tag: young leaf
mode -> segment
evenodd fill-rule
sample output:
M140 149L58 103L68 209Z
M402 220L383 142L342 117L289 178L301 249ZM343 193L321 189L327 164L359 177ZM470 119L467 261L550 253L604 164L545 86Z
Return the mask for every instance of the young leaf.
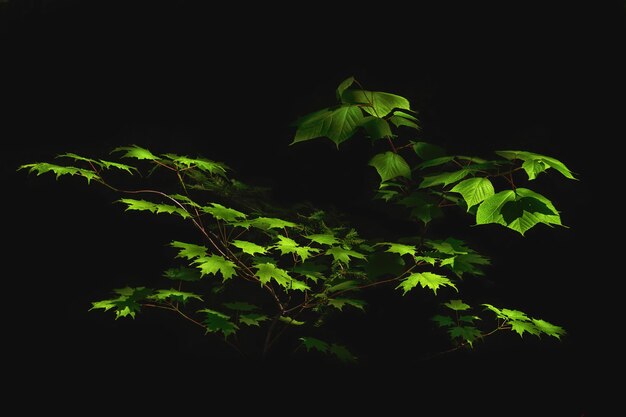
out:
M489 179L476 177L476 178L467 179L460 182L449 191L460 193L467 204L467 211L469 211L471 207L482 202L487 198L495 194L494 187Z
M71 175L69 176L78 175L84 177L90 185L91 180L101 180L100 176L95 171L68 166L62 166L46 163L35 163L22 165L17 170L28 169L30 173L36 171L38 176L44 173L52 172L56 175L56 179L63 175Z
M368 164L376 169L380 177L382 182L384 182L397 177L411 178L411 170L408 164L401 155L388 151L387 152L378 154L373 157Z
M115 162L100 159L98 162L99 162L100 166L104 167L106 169L116 168L116 169L125 171L131 174L134 173L131 171L139 172L137 168L132 166Z
M161 301L169 299L176 301L182 302L186 302L189 298L193 298L198 300L203 301L199 295L189 292L184 292L173 289L165 290L167 289L159 289L156 293L147 297L147 298L156 300Z
M342 311L345 305L349 305L364 311L366 303L365 301L357 299L339 298L328 298L328 304L333 307L338 309L338 310Z
M186 267L180 267L178 268L172 268L165 271L163 275L165 277L173 280L184 281L197 281L201 279L200 273L195 269L190 268Z
M415 256L416 248L412 245L408 245L397 243L383 242L378 245L385 245L389 246L386 252L392 253L396 253L402 256L408 254Z
M245 314L241 314L239 317L239 322L248 326L254 326L259 327L261 322L265 321L269 319L266 315L255 313L249 313Z
M351 258L366 259L365 255L362 254L355 251L346 249L340 246L333 246L326 251L325 254L333 256L335 262L341 262L347 265L350 263Z
M538 336L540 332L533 323L527 321L523 321L513 320L509 322L511 326L511 330L517 332L521 337L526 331L530 334Z
M329 349L329 352L337 357L340 361L350 363L356 362L357 359L345 346L336 344L332 344Z
M530 162L525 167L523 166L531 180L535 178L537 174L545 170L546 165L554 169L559 172L568 179L576 179L570 170L560 161L554 158L543 155L525 151L512 151L509 150L505 151L497 151L496 154L510 160L519 159L525 162ZM538 165L534 165L533 161L539 161Z
M235 240L230 243L234 246L240 249L245 253L249 254L253 256L257 253L264 254L268 252L266 248L251 242L239 240Z
M421 273L412 273L399 284L395 289L402 288L403 290L403 295L404 295L419 284L424 288L428 287L436 294L437 290L442 286L449 286L458 291L455 285L451 280L444 276L429 272L425 272Z
M443 172L443 173L431 176L426 176L420 184L419 187L421 189L431 187L438 185L446 186L454 183L461 180L473 171L465 168L460 170L452 172Z
M182 156L170 153L163 155L169 159L176 164L179 168L183 168L188 169L193 167L206 172L217 175L224 176L226 173L227 168L224 164L207 159L203 158L190 158L186 156Z
M315 349L322 353L327 353L329 347L328 343L316 338L310 337L300 337L299 339L305 347L308 353L311 349Z
M222 220L228 222L233 222L239 219L245 219L247 216L243 213L231 208L224 207L223 205L216 203L210 203L210 206L202 207L202 211L206 212L218 220Z
M460 338L465 341L472 347L474 341L482 336L481 332L476 328L472 326L454 326L448 330L450 337L455 338Z
M343 102L349 104L358 104L362 105L363 110L375 117L379 118L383 118L396 109L411 110L409 101L405 98L394 94L382 92L377 92L355 89L346 89L341 96Z
M335 245L339 243L338 239L333 235L331 234L312 234L314 235L310 235L304 236L304 237L316 243L323 245Z
M277 228L294 228L298 226L296 223L291 222L276 218L259 217L250 221L250 225L257 228L261 229L266 230Z
M436 145L424 142L411 142L413 149L418 156L423 160L428 161L445 156L446 153L444 149Z
M451 300L448 302L444 303L445 306L455 311L462 311L470 309L470 306L464 303L461 300L457 299L453 299L455 300Z
M216 275L220 271L224 282L236 274L236 266L232 261L228 260L221 256L217 255L210 255L208 256L204 256L197 258L193 263L200 269L202 277L208 274Z
M309 257L310 257L312 253L316 253L320 251L319 249L313 248L306 246L300 246L292 239L281 235L277 235L279 241L271 248L279 249L282 255L292 253L296 253L304 262Z
M321 137L326 137L335 142L337 146L354 135L364 116L360 108L354 105L343 105L334 109L328 108L305 116L296 121L297 129L292 145L296 143L305 141Z
M279 319L280 321L291 325L298 326L304 325L306 323L303 321L299 321L294 319L290 317L284 316L280 316Z
M217 311L209 309L202 309L197 312L206 313L206 317L203 322L206 327L206 333L222 332L225 338L232 334L236 332L239 328L237 325L230 321L230 317L229 316Z
M310 288L307 285L294 279L284 270L271 263L262 263L253 265L258 269L255 274L259 279L261 284L265 285L272 279L277 283L287 289L298 290L303 291Z
M127 205L125 211L129 211L133 210L138 211L147 211L155 213L157 209L156 204L149 201L144 200L126 199L121 199L117 201Z
M532 322L536 327L539 331L555 338L560 339L561 336L566 334L566 331L562 327L554 325L546 321L539 319L532 319Z
M183 257L190 260L197 258L205 257L207 255L208 249L207 247L193 244L186 243L178 241L172 241L170 244L172 247L180 249L178 255L175 257Z
M116 148L111 152L126 152L121 156L124 158L134 158L140 160L159 160L161 159L150 152L150 151L144 148L140 147L136 145L132 145L127 147L120 147Z
M349 88L355 81L355 78L351 76L340 83L336 90L336 96L338 101L341 101L341 98L345 90Z

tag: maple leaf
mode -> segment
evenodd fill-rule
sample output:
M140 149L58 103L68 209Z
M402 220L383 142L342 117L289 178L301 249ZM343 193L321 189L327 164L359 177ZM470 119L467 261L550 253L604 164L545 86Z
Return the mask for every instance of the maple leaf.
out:
M100 159L99 161L98 161L100 165L106 169L116 168L116 169L125 171L131 174L132 175L132 171L139 172L137 168L133 166L128 165L110 161Z
M275 228L293 228L299 226L295 223L276 218L259 217L249 221L249 225L260 229L267 230Z
M313 248L306 246L301 246L297 244L297 242L290 238L280 235L278 235L279 242L272 246L272 248L279 249L282 255L290 253L295 253L304 261L311 256L311 253L316 253L320 251L319 249Z
M395 289L401 288L404 290L403 295L404 295L419 284L424 288L428 287L436 294L437 290L442 286L448 286L453 288L458 291L454 283L447 277L437 274L429 272L424 272L422 273L412 273L399 284Z
M116 152L126 152L121 156L124 158L133 158L141 160L159 160L161 159L150 152L150 151L144 148L140 147L136 145L132 145L127 147L119 147L112 150L111 153Z
M481 332L476 328L472 326L453 326L448 331L452 338L460 338L467 342L472 347L474 341L482 336Z
M199 268L202 276L210 274L215 275L220 271L224 282L236 274L236 266L232 261L228 260L221 256L217 255L201 256L192 262Z
M170 246L180 249L177 257L183 257L189 260L197 258L205 257L208 251L208 247L177 241L171 241Z
M511 330L517 332L521 337L526 332L527 332L533 335L539 335L540 331L534 324L528 321L512 320L508 323L511 325Z
M327 255L332 255L335 262L341 262L347 265L350 262L351 258L366 259L365 255L362 254L355 251L346 249L340 246L334 246L330 248L324 253Z
M324 275L321 273L327 269L325 265L317 264L310 262L305 262L292 268L293 272L301 275L311 280L316 283L320 279L325 279Z
M451 326L455 325L455 322L450 316L436 315L431 319L434 321L441 327Z
M415 256L415 252L416 250L415 246L402 244L398 243L383 242L376 245L387 245L390 247L385 252L396 253L402 256L408 254Z
M169 159L177 165L181 167L187 168L196 168L211 174L216 174L221 176L225 175L227 168L224 164L200 157L196 158L190 158L186 156L177 155L172 153L162 155Z
M454 299L444 303L445 306L455 311L462 311L470 309L470 306L464 303L460 300L458 299Z
M436 261L437 260L433 257L429 256L416 256L415 258L416 262L420 262L421 261L429 264L433 266L435 265Z
M90 184L92 180L102 180L95 171L69 166L62 166L46 163L34 163L20 166L17 170L28 169L29 174L36 170L38 176L48 172L52 172L56 175L56 179L63 175L71 175L69 176L78 175L87 179L88 184Z
M183 281L197 281L201 279L201 276L197 270L192 268L184 267L180 267L178 268L171 268L165 271L163 275L167 278L174 280Z
M503 316L509 319L513 320L522 321L526 321L530 320L526 313L517 310L513 310L505 308L500 311Z
M145 200L127 199L121 199L117 201L127 205L126 211L134 210L137 211L147 211L155 213L157 209L155 203L150 202Z
M334 235L330 234L314 234L305 236L304 237L316 243L323 245L328 245L330 246L335 245L339 243L339 241Z
M169 214L173 214L175 213L179 215L185 219L190 218L191 216L186 210L180 207L175 206L167 204L155 204L156 212L158 214L165 213Z
M261 322L269 319L266 315L255 313L248 313L246 314L240 314L239 319L240 323L250 326L255 326L259 327Z
M268 250L266 248L251 242L239 240L235 240L230 243L234 246L240 249L245 253L249 254L253 256L257 253L265 254Z
M261 284L267 284L270 280L274 279L279 285L283 286L287 286L288 282L293 278L284 270L271 263L264 263L256 264L257 271L255 274L259 279Z
M179 194L173 194L168 196L182 203L187 204L193 207L197 208L201 208L201 206L197 203L187 196Z
M357 359L345 346L337 344L332 344L329 348L329 352L337 357L340 361L345 362L351 363L356 362Z
M341 291L343 292L345 291L354 289L354 290L358 289L359 282L354 280L347 280L335 285L329 286L326 291L329 292L337 292Z
M215 219L219 220L223 220L227 222L234 222L240 219L244 219L247 217L246 214L231 208L228 208L220 204L216 203L210 203L210 206L202 207L202 211L212 215Z
M129 287L117 289L112 290L119 296L117 298L93 302L90 310L97 309L102 309L106 311L114 308L116 315L116 320L120 318L129 316L134 319L137 312L140 312L140 301L150 297L152 290L144 287L137 287L135 288Z
M359 309L363 311L366 304L364 300L355 299L341 298L328 298L328 304L333 307L338 309L338 310L342 311L345 305L349 305Z
M236 311L244 312L248 312L257 310L258 308L257 306L244 302L230 302L228 303L223 303L223 305L229 309Z
M319 339L311 337L300 337L299 339L306 348L307 352L314 349L322 353L327 353L329 348L329 344Z
M209 333L222 332L225 338L237 331L240 328L230 320L230 316L224 314L220 312L210 309L203 309L198 311L198 312L207 314L203 323L206 327L206 332Z
M188 299L193 298L198 300L203 301L201 296L190 292L186 292L180 291L173 289L158 289L156 293L149 296L147 298L156 300L161 301L169 299L174 301L186 303Z
M546 321L539 319L532 319L532 322L536 327L539 331L555 338L560 339L561 336L566 334L566 331L562 327L554 325Z

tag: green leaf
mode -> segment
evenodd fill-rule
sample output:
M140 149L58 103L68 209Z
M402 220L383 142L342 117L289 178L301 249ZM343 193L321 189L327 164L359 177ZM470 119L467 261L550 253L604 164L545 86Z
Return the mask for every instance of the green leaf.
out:
M227 170L227 168L224 164L200 157L196 158L190 158L186 156L182 156L170 153L163 155L169 159L176 164L179 168L183 168L187 169L192 168L196 168L202 171L217 175L224 176Z
M203 256L196 259L193 263L201 272L201 277L209 274L216 275L220 271L224 282L236 274L236 266L232 261L228 260L221 256L217 255L211 255L207 256Z
M464 315L459 317L459 321L463 322L472 323L477 320L481 320L481 318L477 316L469 315Z
M354 280L347 280L349 281L344 281L338 284L328 287L326 291L330 293L335 292L346 292L347 290L358 289L359 282Z
M249 312L253 311L258 310L258 307L254 305L244 302L230 302L226 303L222 304L227 308L231 310L242 312Z
M438 206L439 202L431 196L423 192L413 192L412 194L399 200L399 204L407 207L411 209L411 213L410 214L411 218L419 220L425 224L429 223L432 219L441 217L443 213L440 207Z
M561 225L560 216L550 201L545 197L530 190L522 188L514 190L506 190L498 193L486 199L478 208L476 215L476 225L494 223L503 225L524 235L524 233L537 224L542 223L549 225Z
M111 152L126 152L121 156L124 158L134 158L140 160L159 160L161 159L150 152L150 151L144 148L140 147L136 145L132 145L127 147L120 147L116 148Z
M367 255L367 264L365 267L365 272L369 280L375 280L382 277L397 276L401 274L405 269L406 262L402 258L401 256L396 253L382 252Z
M356 362L357 359L345 346L336 344L332 344L329 349L329 353L330 353L337 357L341 362L351 363Z
M472 326L455 326L450 328L448 332L452 338L460 338L467 342L472 347L474 341L482 336L481 332L476 328Z
M501 310L501 314L507 318L508 319L520 321L526 321L530 320L526 313L517 310L513 310L505 308Z
M450 316L436 315L431 319L434 321L438 324L439 327L455 326L455 322Z
M536 328L534 324L528 321L521 321L513 320L508 323L511 325L511 330L517 333L521 336L526 332L533 335L539 335L540 331Z
M197 258L201 258L206 256L208 251L208 247L192 244L186 243L178 241L172 241L169 246L180 249L177 257L186 258L187 260L191 260Z
M277 235L279 241L271 248L279 249L282 255L290 253L296 253L304 261L314 253L321 251L319 249L313 248L306 246L300 246L292 239L281 235Z
M125 171L131 174L133 173L132 171L138 172L138 168L128 165L119 163L100 159L99 164L106 169L116 168L117 169Z
M293 267L292 271L316 282L320 279L324 279L322 272L326 270L326 266L309 262L305 262L294 267Z
M91 180L99 180L101 179L95 171L68 166L62 166L46 163L35 163L22 165L17 170L28 169L29 174L36 171L38 176L44 173L52 172L56 175L56 179L63 175L68 175L72 176L77 175L84 177L90 185Z
M334 262L341 262L345 264L349 264L352 258L361 259L365 260L367 258L362 254L355 251L346 249L340 246L333 246L326 251L325 254L333 256Z
M361 126L365 129L366 133L371 139L376 140L384 138L389 138L393 137L390 126L386 120L375 117L369 116L371 117L364 118L361 122Z
M467 211L473 206L479 204L487 198L492 196L496 193L490 180L486 178L476 178L474 178L463 180L456 185L449 191L460 193L467 204Z
M316 338L310 337L300 337L299 339L306 348L307 352L312 349L316 349L318 351L322 353L327 353L329 347L328 343Z
M520 159L525 162L529 162L526 166L522 165L531 180L535 178L537 174L547 169L545 166L552 168L559 172L568 179L576 179L570 170L560 161L554 158L543 155L525 151L512 151L509 150L505 151L497 151L496 154L510 160ZM535 165L532 161L539 161L540 165Z
M435 265L436 259L432 257L428 256L416 256L415 259L416 263L417 262L421 261L429 264L433 266Z
M255 313L249 313L245 314L240 314L239 319L240 323L250 326L255 326L259 327L261 322L265 321L269 319L266 315Z
M337 146L354 135L364 116L361 110L358 106L350 105L343 105L334 109L328 108L305 116L296 121L297 130L292 144L309 140L321 137L326 137L335 142Z
M276 218L259 217L250 221L250 225L257 228L261 229L266 230L277 228L294 228L298 226L296 223L291 222Z
M198 311L198 312L206 314L206 318L203 322L206 327L206 332L209 333L222 332L225 338L237 331L239 327L231 321L229 316L217 311L209 309L203 309Z
M342 311L345 305L349 305L359 309L363 311L366 304L364 300L355 299L341 298L328 298L328 304L333 307L338 309L338 310Z
M181 281L187 281L191 282L200 280L201 276L199 272L195 269L190 268L186 267L180 267L178 268L172 268L165 271L164 272L163 276L169 279Z
M469 169L462 169L457 171L451 172L445 172L435 175L425 177L418 187L421 189L441 185L446 186L454 183L461 180L473 171Z
M378 245L385 245L389 246L385 252L396 253L402 256L408 254L415 256L416 250L415 246L411 245L407 245L398 243L383 242Z
M462 311L470 309L470 306L464 303L461 300L457 299L453 299L455 300L451 300L448 302L444 303L445 306L455 311Z
M429 143L423 142L411 142L413 149L418 156L424 161L428 161L445 156L446 152L443 148Z
M266 248L251 242L239 240L235 240L230 243L234 246L240 249L245 253L249 254L253 256L257 253L265 254L268 250Z
M161 301L169 299L180 302L186 302L189 298L193 298L198 300L203 301L201 296L190 292L186 292L180 291L173 289L158 289L155 294L149 296L148 298L156 300Z
M245 219L247 216L243 213L234 209L225 207L223 205L216 203L210 203L210 206L202 207L202 211L209 214L218 220L222 220L228 222L233 222L239 219Z
M144 287L137 287L135 288L129 287L114 290L118 297L113 299L97 301L92 303L90 310L99 309L107 310L114 309L116 316L116 320L122 317L127 317L129 316L134 319L137 312L139 312L141 307L140 302L148 297L152 294L152 290Z
M456 158L453 156L443 156L428 160L427 160L423 162L416 166L417 169L423 169L431 167L438 166L445 164L454 160Z
M446 277L441 275L429 272L424 272L422 273L412 273L399 284L395 289L402 288L403 290L403 295L404 295L419 284L424 288L428 287L436 294L437 290L442 286L448 286L453 288L458 291L454 283Z
M355 82L355 78L352 76L339 83L341 84L337 87L336 94L337 100L340 101L345 90L346 90Z
M179 215L185 219L189 218L192 216L186 210L180 207L175 206L166 204L155 204L156 212L158 214L165 213L170 214L174 214L174 213Z
M305 284L292 278L286 270L282 269L271 263L261 263L253 265L258 269L255 274L259 279L261 284L264 285L273 280L286 289L301 290L309 289L309 287Z
M280 316L279 319L280 321L291 325L298 326L304 325L306 323L303 321L299 321L294 319L290 317L284 316Z
M562 327L554 325L546 321L539 319L532 319L532 322L536 327L539 331L555 338L560 339L561 336L566 334L566 331Z
M310 235L304 236L304 237L316 243L323 245L328 245L330 246L335 245L339 243L339 241L334 235L330 234L312 234L314 235Z
M117 201L127 205L125 211L129 211L133 210L138 211L147 211L155 213L157 209L156 204L149 201L144 200L126 199L121 199Z
M358 104L362 105L363 110L375 117L383 118L396 109L411 110L409 101L405 98L394 94L382 92L377 92L355 89L346 89L341 96L343 102L349 104Z
M409 166L402 156L390 151L376 155L370 160L369 165L374 167L377 171L381 178L381 181L384 182L397 177L402 177L411 178L411 170Z

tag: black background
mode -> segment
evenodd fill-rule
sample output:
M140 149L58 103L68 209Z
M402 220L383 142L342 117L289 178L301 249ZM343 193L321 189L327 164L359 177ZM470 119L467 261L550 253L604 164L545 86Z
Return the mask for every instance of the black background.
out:
M599 407L603 382L617 348L605 331L615 319L608 310L620 272L609 272L608 220L617 213L606 182L619 140L616 102L623 97L617 85L623 69L619 56L624 50L624 6L622 2L530 3L459 5L443 2L342 7L310 2L286 5L211 4L200 7L189 2L123 2L34 1L3 3L1 24L4 41L2 139L3 219L5 223L5 341L19 370L15 375L18 389L50 391L85 388L104 401L121 387L154 387L182 379L192 389L257 392L286 396L325 381L341 392L357 388L362 393L352 404L403 403L392 398L420 398L420 407L451 405L434 399L471 393L478 409L499 398L544 398L536 410L548 406L565 415L581 415ZM581 181L566 181L553 172L542 176L535 187L553 200L568 228L537 227L524 238L500 228L471 228L467 218L440 225L439 234L461 236L494 260L482 289L494 304L519 309L565 327L569 334L561 341L500 337L474 350L421 363L416 357L433 345L426 325L413 322L425 309L407 295L370 293L371 311L366 315L349 315L335 326L339 341L354 345L364 364L347 368L300 357L265 364L238 362L191 326L154 314L141 315L134 322L87 311L91 301L105 297L111 288L144 283L166 266L172 254L164 245L177 233L174 223L156 223L142 216L121 215L111 193L96 187L85 188L79 179L62 181L14 172L19 164L49 159L65 151L101 156L114 147L134 143L158 152L195 153L228 163L242 180L272 186L277 197L287 203L308 199L323 206L331 203L364 221L374 215L366 205L375 175L365 166L373 150L366 141L351 140L336 151L330 141L317 140L289 147L295 118L333 103L335 85L352 74L367 88L404 95L420 113L421 139L442 145L455 153L488 155L496 149L524 149L560 158Z

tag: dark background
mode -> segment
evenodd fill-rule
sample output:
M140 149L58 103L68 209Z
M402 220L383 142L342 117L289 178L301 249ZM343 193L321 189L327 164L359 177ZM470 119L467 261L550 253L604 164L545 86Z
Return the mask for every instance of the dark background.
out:
M361 389L360 404L423 393L420 404L435 404L439 391L460 398L469 391L478 405L518 395L544 399L542 403L567 415L581 415L599 406L607 371L618 348L605 331L613 319L606 304L615 297L619 272L608 272L607 223L617 208L607 193L611 166L620 137L616 101L623 99L618 82L623 75L624 2L531 3L453 5L443 2L344 7L309 2L284 6L211 3L202 7L189 2L11 1L2 3L3 68L2 163L6 311L4 343L18 367L16 387L33 392L85 387L101 398L123 386L155 388L162 381L183 380L198 390L197 376L209 391L244 381L243 386L280 386L283 394L325 381L338 390ZM46 160L66 151L103 157L113 147L135 143L159 152L199 154L228 163L243 181L272 186L277 197L287 203L308 199L323 207L332 204L363 221L374 214L366 203L375 178L366 165L372 150L366 140L352 140L336 151L330 141L317 140L289 147L294 130L290 125L297 117L333 103L336 85L352 74L368 89L394 92L410 99L424 128L418 138L447 147L450 152L489 156L496 149L524 149L553 156L565 162L581 181L567 181L552 171L536 180L536 188L553 200L568 228L536 227L524 238L500 228L470 228L470 219L453 220L437 232L464 238L494 261L479 292L494 304L516 308L565 327L569 333L562 341L498 336L473 351L422 362L417 358L435 344L429 326L414 319L431 313L409 296L373 291L368 315L349 315L336 324L337 339L349 345L363 358L362 365L347 368L300 356L266 364L238 362L193 327L152 313L139 316L134 322L87 311L91 301L104 298L112 288L145 281L168 265L171 253L164 245L176 236L176 226L133 215L121 216L112 194L97 187L85 188L79 179L62 181L14 172L21 163Z

